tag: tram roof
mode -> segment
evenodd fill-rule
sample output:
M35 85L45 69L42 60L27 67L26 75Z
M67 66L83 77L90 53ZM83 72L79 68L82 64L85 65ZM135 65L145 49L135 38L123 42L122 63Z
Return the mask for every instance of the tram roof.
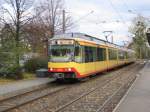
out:
M91 36L83 33L67 33L63 34L56 35L51 39L49 40L56 39L65 39L63 38L70 39L78 39L85 40L91 42L93 42L97 44L106 45L112 47L121 49L131 51L133 50L129 49L128 49L122 46L120 46L116 44L103 40L96 37Z

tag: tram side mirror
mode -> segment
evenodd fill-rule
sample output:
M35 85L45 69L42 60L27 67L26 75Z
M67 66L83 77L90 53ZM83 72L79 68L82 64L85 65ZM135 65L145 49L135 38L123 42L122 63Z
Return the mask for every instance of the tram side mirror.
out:
M148 28L146 34L149 45L150 45L150 28Z
M148 33L146 34L148 41L149 45L150 43L150 33Z

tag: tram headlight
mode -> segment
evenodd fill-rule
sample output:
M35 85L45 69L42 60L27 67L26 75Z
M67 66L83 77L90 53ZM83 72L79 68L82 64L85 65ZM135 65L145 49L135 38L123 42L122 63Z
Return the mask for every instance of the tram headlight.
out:
M50 71L53 71L53 68L50 68Z
M68 68L68 71L71 71L71 68Z

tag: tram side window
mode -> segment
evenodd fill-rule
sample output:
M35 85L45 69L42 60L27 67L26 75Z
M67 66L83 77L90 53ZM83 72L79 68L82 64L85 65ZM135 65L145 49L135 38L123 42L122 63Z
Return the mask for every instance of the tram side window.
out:
M92 47L85 46L84 50L85 48L85 62L93 62L94 60L95 55L94 52L95 54L95 49Z
M129 58L128 53L129 52L125 52L125 56L127 60Z
M104 48L97 48L97 61L102 61L106 60L106 49Z
M128 58L131 59L133 58L133 56L132 52L128 52Z
M124 53L125 55L124 51L119 51L119 59L124 59L125 57L125 56Z
M117 58L117 51L112 49L109 49L109 60L116 60Z

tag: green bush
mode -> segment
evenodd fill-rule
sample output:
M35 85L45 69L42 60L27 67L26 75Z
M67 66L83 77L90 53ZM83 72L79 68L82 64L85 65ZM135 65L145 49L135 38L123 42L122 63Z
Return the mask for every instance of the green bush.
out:
M27 73L28 72L35 73L36 71L37 70L41 68L47 68L48 60L46 57L39 57L35 58L32 58L29 60L25 62L24 67Z
M23 79L22 68L18 67L14 65L6 65L8 66L4 66L0 68L0 76L5 78L14 79Z

